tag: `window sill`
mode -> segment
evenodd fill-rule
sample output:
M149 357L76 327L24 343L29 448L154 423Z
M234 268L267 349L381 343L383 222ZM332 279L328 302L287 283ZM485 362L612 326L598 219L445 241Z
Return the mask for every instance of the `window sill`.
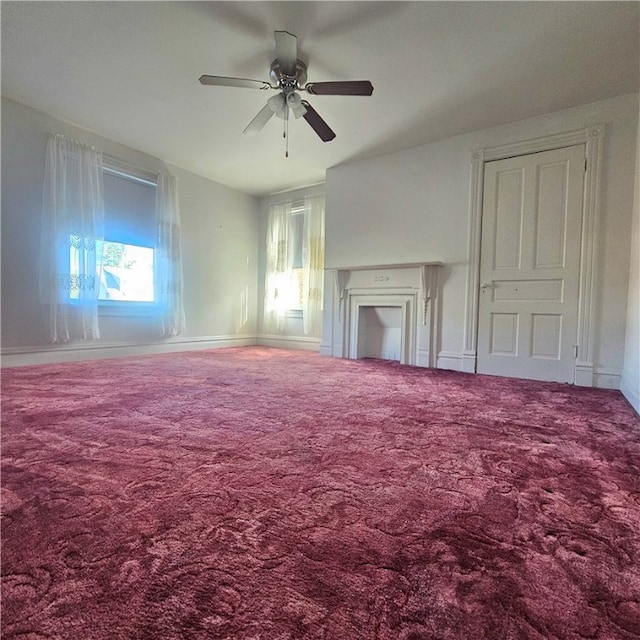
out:
M302 319L303 317L303 313L302 309L292 309L287 311L286 310L285 316L286 318L297 319Z
M104 317L149 317L157 314L158 308L155 303L139 302L128 302L114 301L112 302L100 302L98 306L98 315Z

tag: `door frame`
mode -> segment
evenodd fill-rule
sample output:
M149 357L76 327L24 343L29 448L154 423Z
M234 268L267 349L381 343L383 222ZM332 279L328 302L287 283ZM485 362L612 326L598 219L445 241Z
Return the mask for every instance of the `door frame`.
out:
M513 143L473 150L471 154L471 171L467 279L466 291L463 372L476 373L479 294L480 255L484 182L484 164L491 161L583 144L585 145L586 163L583 202L578 304L577 353L575 368L575 385L592 387L594 383L594 336L597 264L596 240L601 206L600 198L605 124L597 124L586 128Z

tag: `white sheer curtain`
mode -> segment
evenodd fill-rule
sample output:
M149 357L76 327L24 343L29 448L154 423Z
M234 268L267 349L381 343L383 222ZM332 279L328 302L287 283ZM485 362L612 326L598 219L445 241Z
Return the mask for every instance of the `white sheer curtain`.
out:
M266 267L263 329L268 332L281 331L284 327L286 311L295 306L295 282L292 271L294 255L294 251L291 227L291 205L287 202L270 206L266 243Z
M90 340L99 338L98 309L99 276L104 225L103 173L102 152L59 135L49 136L46 150L41 237L40 293L45 312L45 319L49 340L54 343L79 339Z
M322 331L322 314L324 271L324 255L325 239L324 235L325 211L325 202L323 196L305 197L305 216L302 251L303 269L303 289L302 294L303 322L304 334L315 337L321 337Z
M175 177L161 172L158 177L155 206L156 213L157 235L155 250L155 263L156 293L160 317L160 335L164 337L179 335L185 328L185 316L183 306L183 278L182 274L180 217L178 204L177 183Z

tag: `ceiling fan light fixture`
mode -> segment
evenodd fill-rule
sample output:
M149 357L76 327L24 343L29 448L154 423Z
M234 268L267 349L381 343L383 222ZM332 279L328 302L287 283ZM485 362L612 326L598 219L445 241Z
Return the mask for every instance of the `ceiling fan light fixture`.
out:
M286 110L286 101L284 95L280 93L275 95L268 99L267 103L269 107L278 118L284 119Z
M301 117L306 113L306 109L302 102L300 97L297 93L293 92L287 95L286 100L287 104L293 113L295 118L297 119Z

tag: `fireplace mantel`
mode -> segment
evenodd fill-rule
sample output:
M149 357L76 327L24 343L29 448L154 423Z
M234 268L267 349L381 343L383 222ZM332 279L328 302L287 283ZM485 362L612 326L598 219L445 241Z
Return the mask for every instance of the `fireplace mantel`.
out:
M404 353L401 362L431 367L435 365L439 328L439 304L440 276L444 263L436 261L402 263L327 267L325 271L334 271L333 293L329 299L325 298L325 314L328 321L331 317L330 338L320 352L341 357L355 357L357 337L355 325L361 306L400 306L406 322L403 332Z
M437 261L425 262L402 263L328 268L326 270L335 272L335 282L341 307L349 288L349 275L354 271L384 272L386 270L419 269L421 274L420 292L423 303L423 324L426 324L428 305L432 298L437 295L438 281L438 273L444 263ZM374 277L377 287L384 286L390 277L380 274Z
M439 261L432 261L430 262L398 263L392 264L368 265L341 267L326 267L325 270L330 271L349 271L372 270L397 269L404 268L417 268L425 266L428 267L440 267L444 265L444 263Z

